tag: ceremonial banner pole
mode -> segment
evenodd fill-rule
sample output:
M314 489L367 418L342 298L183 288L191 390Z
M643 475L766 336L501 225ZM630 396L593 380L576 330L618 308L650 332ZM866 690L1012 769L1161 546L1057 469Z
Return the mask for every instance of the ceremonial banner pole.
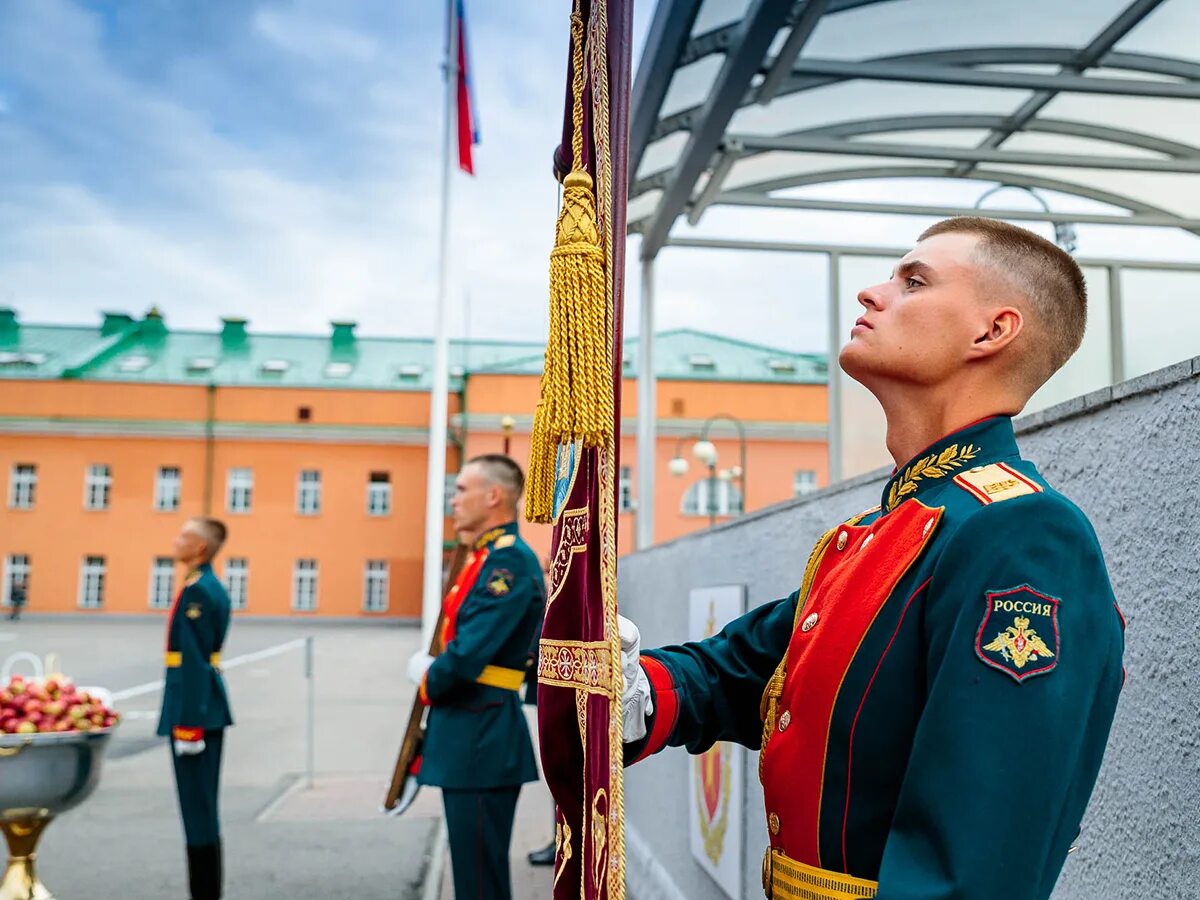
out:
M448 344L446 318L452 161L452 149L456 140L456 100L458 77L458 25L455 0L446 0L447 37L444 73L446 88L445 125L439 247L438 293L435 309L434 352L430 401L426 520L422 614L422 645L428 645L433 635L442 600L442 566L444 546L446 457L448 404Z
M620 643L616 620L617 484L620 413L622 313L631 49L632 0L576 0L572 17L564 139L555 154L555 170L564 187L550 269L550 324L540 398L534 418L525 511L531 521L554 523L553 544L546 613L538 660L539 735L545 776L556 803L556 859L553 878L554 899L623 900L625 891Z

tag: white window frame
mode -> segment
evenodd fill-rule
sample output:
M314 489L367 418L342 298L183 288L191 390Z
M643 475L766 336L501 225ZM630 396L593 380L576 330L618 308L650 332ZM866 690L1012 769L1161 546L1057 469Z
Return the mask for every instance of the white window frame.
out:
M388 611L389 601L388 597L389 587L389 563L385 560L367 560L364 566L363 611L370 613L382 613Z
M10 509L33 509L36 501L37 473L37 465L32 463L14 463L11 468L8 504Z
M226 504L227 513L236 514L248 514L252 511L253 491L253 469L246 467L238 467L227 470Z
M249 572L248 560L243 557L233 557L225 559L224 574L224 582L233 610L245 610L247 605Z
M90 464L85 471L84 498L84 509L90 511L104 511L110 507L112 480L112 471L111 466L104 464Z
M685 491L681 504L681 515L692 517L725 517L742 514L741 492L731 480L719 479L710 479L706 477L697 480ZM709 483L715 484L716 500L715 512L709 509Z
M77 606L81 609L102 609L104 605L104 596L106 576L106 557L99 555L84 557L81 563L78 589Z
M30 554L8 554L5 558L2 592L0 606L11 607L11 590L19 576L26 583L27 597L28 599L28 582L31 571Z
M299 515L312 516L318 515L321 510L321 496L322 490L321 471L313 469L302 470L298 473L297 486L296 511Z
M366 509L368 515L381 517L390 515L392 504L392 486L389 472L373 472L368 475ZM387 477L387 481L375 481L370 478L375 474L382 474Z
M148 603L150 609L170 609L174 593L175 561L170 557L155 557L152 561L150 572Z
M154 510L162 512L173 512L179 509L181 498L182 472L179 466L160 466L157 470L155 481L154 496Z
M317 611L319 577L319 565L316 559L308 558L296 559L293 569L291 609L296 612L313 612Z
M817 489L817 471L810 469L800 469L794 471L793 484L793 493L794 497L800 497L811 493Z
M618 513L633 512L636 508L633 494L634 486L631 466L621 466L618 487Z
M459 472L445 474L444 493L444 514L447 518L452 517L453 513L452 506L452 501L457 491L457 480Z

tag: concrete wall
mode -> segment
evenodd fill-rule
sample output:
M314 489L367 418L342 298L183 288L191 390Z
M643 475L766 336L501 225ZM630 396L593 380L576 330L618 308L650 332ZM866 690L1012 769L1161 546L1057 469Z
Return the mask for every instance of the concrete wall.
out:
M1090 516L1102 543L1117 596L1128 621L1126 661L1128 676L1104 765L1084 825L1079 851L1068 859L1055 894L1056 900L1111 898L1200 898L1200 579L1200 361L1200 357L1023 418L1017 425L1023 453ZM878 503L885 472L877 473L623 559L619 577L622 612L639 623L646 648L679 640L686 630L688 593L692 588L731 583L747 584L751 606L785 595L796 587L812 543L830 524ZM724 895L692 859L688 844L688 758L682 750L669 750L628 770L625 795L630 895L637 900L663 899L716 900ZM759 866L767 839L755 754L747 755L743 897L761 897Z

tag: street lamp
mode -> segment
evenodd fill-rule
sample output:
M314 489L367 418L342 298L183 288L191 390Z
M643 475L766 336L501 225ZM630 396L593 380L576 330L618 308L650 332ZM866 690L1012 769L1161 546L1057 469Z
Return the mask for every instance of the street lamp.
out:
M706 462L709 468L709 501L710 525L715 524L716 514L716 496L715 487L717 451L714 445L708 438L709 431L715 421L722 420L732 423L738 432L739 448L739 465L722 471L721 480L727 482L737 480L741 494L741 507L738 513L745 512L746 492L746 455L747 449L744 425L741 420L729 414L717 414L708 418L702 426L699 440L693 448L694 455Z
M503 435L503 452L505 456L510 455L511 441L512 432L515 426L515 419L510 415L506 415L501 418L500 423Z

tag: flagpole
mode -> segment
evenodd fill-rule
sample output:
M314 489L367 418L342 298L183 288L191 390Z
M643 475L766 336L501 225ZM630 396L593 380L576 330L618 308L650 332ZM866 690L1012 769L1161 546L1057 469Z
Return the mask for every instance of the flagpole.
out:
M456 124L456 101L458 72L456 0L446 0L447 36L444 76L446 88L444 150L439 248L439 268L434 330L434 356L430 402L426 521L422 613L422 648L429 645L442 602L442 568L444 535L448 394L448 345L446 319L449 259L449 230L453 147Z

